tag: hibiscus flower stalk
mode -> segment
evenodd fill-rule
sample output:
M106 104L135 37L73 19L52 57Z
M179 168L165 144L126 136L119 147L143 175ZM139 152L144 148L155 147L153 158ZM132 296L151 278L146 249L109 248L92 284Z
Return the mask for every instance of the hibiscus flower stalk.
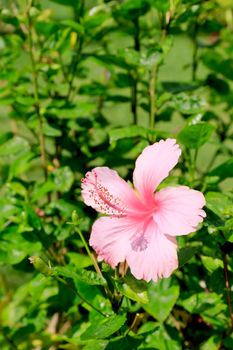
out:
M100 276L100 277L104 279L104 277L94 256L91 252L87 243L78 225L79 219L76 211L74 210L72 213L72 223L75 230L78 234L85 248L88 255L89 256L96 271ZM107 296L111 299L112 298L111 293L108 287L106 285L104 288Z
M181 154L181 150L175 139L166 139L155 143L145 148L136 161L133 177L134 189L113 170L106 167L98 167L87 173L82 182L82 196L86 205L91 206L97 211L106 215L101 217L93 224L90 239L90 244L96 252L99 261L104 261L114 268L120 263L126 262L135 278L144 280L148 282L152 280L156 282L160 278L168 278L178 266L177 245L176 236L188 234L195 231L206 215L202 208L205 204L205 199L202 193L186 186L179 186L163 188L158 191L155 191L161 182L165 179L176 164Z
M223 259L224 271L225 283L227 294L227 300L229 311L230 319L231 323L231 327L233 330L233 316L231 300L231 290L229 281L229 277L227 256L223 248L224 247L221 247L222 259Z
M102 273L94 256L91 252L81 231L79 227L78 226L78 216L76 211L74 210L72 213L72 223L76 232L77 232L85 248L87 253L90 258L97 273L103 278L103 277Z

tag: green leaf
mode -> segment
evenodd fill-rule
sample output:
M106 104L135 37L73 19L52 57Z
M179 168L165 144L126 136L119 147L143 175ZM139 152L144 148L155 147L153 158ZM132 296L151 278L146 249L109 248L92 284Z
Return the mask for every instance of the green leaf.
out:
M150 68L160 64L162 61L163 57L161 48L157 48L159 49L154 49L149 52L148 53L143 55L143 53L141 54L140 61L140 65L143 67Z
M93 113L96 108L96 104L91 102L79 101L75 107L71 108L67 108L63 107L64 108L59 108L53 107L49 109L49 113L55 114L57 118L62 119L77 119L78 117L82 117L89 114Z
M61 167L55 170L53 174L54 174L54 180L56 187L57 190L63 193L68 192L70 189L73 183L74 179L74 175L70 168L67 166L63 167Z
M229 216L232 212L232 200L225 194L217 192L208 192L205 197L206 197L206 207L212 211L221 218L225 216Z
M140 136L146 139L148 139L148 136L150 133L149 129L145 128L141 126L134 125L132 126L124 127L110 130L109 133L110 139L110 143L112 143L119 140L127 138L132 138Z
M211 273L210 279L208 285L209 289L214 292L220 295L222 294L225 289L226 285L226 283L223 268L221 267L216 268L212 274Z
M227 241L233 243L233 218L228 219L230 220L225 221L225 226L222 228L224 236L226 240Z
M201 256L201 259L203 264L207 270L211 273L212 273L217 269L220 267L223 268L223 261L217 258L215 258L208 256Z
M201 293L196 293L189 296L180 302L183 307L189 312L193 314L202 314L206 312L209 309L212 314L217 313L227 308L227 305L222 304L221 296L215 293L199 292Z
M101 339L100 340L94 339L96 340L92 340L88 341L88 342L83 348L83 350L105 350L109 342L109 341Z
M137 292L132 289L131 288L130 286L125 283L119 283L117 284L119 292L121 293L128 298L137 302L145 304L148 303L148 296L147 291L143 291Z
M95 29L97 29L97 33L100 29L106 25L108 25L108 21L111 20L111 13L108 5L104 3L99 4L101 5L93 6L90 11L86 12L84 19L84 22L85 30L92 35L95 33Z
M33 96L17 96L16 98L16 102L24 106L30 107L31 106L34 104L34 100Z
M209 140L214 130L214 126L204 122L201 122L194 125L189 125L184 127L179 133L177 137L178 141L188 148L193 149L197 149Z
M155 7L158 11L165 13L169 10L170 6L170 1L168 0L162 0L164 1L158 0L150 0L150 2L151 6Z
M52 2L65 6L70 6L75 7L77 5L77 1L75 0L51 0Z
M60 129L53 126L53 127L46 122L47 123L43 123L43 130L45 135L51 137L58 137L62 135L62 131Z
M197 114L203 111L205 105L205 101L201 98L198 96L191 96L185 93L181 93L176 95L173 97L173 102L175 109L177 109L180 113L189 115L192 114Z
M226 316L227 305L223 301L220 294L213 293L207 292L201 292L199 293L195 293L190 296L179 302L187 311L193 314L200 314L205 320L213 325L218 327L225 328Z
M126 335L127 336L119 336L115 338L111 339L106 349L107 350L118 350L116 349L123 350L138 350L139 348L139 346L142 342L142 338L140 337L134 337Z
M179 267L181 267L187 263L196 253L198 249L197 247L185 247L181 249L178 252Z
M181 349L179 336L177 334L174 330L174 328L173 327L171 336L168 331L165 327L164 325L160 325L158 328L156 324L155 328L156 328L154 332L150 332L150 333L146 338L146 342L145 340L147 347L144 349L146 350L148 346L148 350L156 349L157 350L179 350Z
M24 209L26 213L27 217L28 224L33 228L39 231L42 229L42 223L40 218L35 212L30 204L26 202L25 204L24 202Z
M127 273L123 279L126 284L129 285L132 290L139 293L145 291L147 291L148 287L148 283L142 280L139 280L134 277L131 273L127 272Z
M79 281L85 283L89 285L106 285L106 280L93 271L89 271L84 269L80 270L75 269L71 266L62 267L64 266L62 266L58 266L54 268L54 272L58 275L64 277L73 279L74 282Z
M54 191L56 188L55 183L49 180L43 183L44 184L37 183L37 185L34 189L33 193L32 194L32 201L35 202L49 192Z
M142 306L147 312L160 322L164 322L169 315L173 308L179 295L179 286L172 283L171 277L168 279L164 279L160 280L156 283L150 283L148 290L149 301L147 305Z
M121 5L117 13L119 15L130 20L134 19L145 14L149 9L149 0L125 0Z
M17 157L10 165L9 176L9 180L12 178L17 176L29 170L32 165L32 161L35 157L35 155L34 153L29 151L29 152L23 154Z
M89 256L85 255L75 252L69 252L66 254L69 259L70 263L71 263L77 267L75 268L77 268L81 269L89 266L92 265L92 262Z
M11 132L5 132L2 134L0 134L0 145L4 144L5 143L9 140L12 139L13 135L13 133Z
M77 202L72 201L68 199L64 199L60 198L59 200L54 201L49 204L49 208L52 210L57 209L61 214L63 216L67 218L69 218L71 215L73 211L80 211L80 209L77 204Z
M227 178L233 178L233 158L232 158L221 164L212 170L209 174L209 176L215 176L219 177L219 180L220 182L226 179Z
M218 53L216 52L217 51L213 52L210 50L212 52L208 52L204 55L203 56L203 61L206 66L212 70L216 72L221 74L228 79L233 80L233 60L232 58L226 59Z
M114 315L101 321L97 324L94 324L89 327L81 336L82 341L83 340L94 339L104 339L108 337L116 332L125 324L126 320L126 315Z
M5 231L2 235L0 245L0 264L8 264L12 265L17 264L23 260L26 256L33 255L41 251L42 247L42 244L33 238L29 236L30 240L26 240L26 234L25 236L19 232L17 232L17 228L14 226Z
M25 198L27 197L27 191L25 187L19 182L13 181L8 184L8 186L14 193L19 195Z
M220 349L220 348L222 341L222 337L219 335L212 335L208 340L201 344L200 349L201 350L216 350Z
M107 54L98 54L98 55L93 53L92 56L94 60L95 61L96 61L109 69L112 65L115 66L125 69L131 68L129 64L127 64L123 58L118 56L117 58L115 55Z
M0 156L8 157L9 156L17 156L28 151L30 147L28 141L18 136L16 136L6 142L4 144L0 145Z
M220 79L217 75L213 74L209 74L207 78L207 83L212 89L217 90L215 91L221 95L226 95L229 93L230 89L229 85L226 80L222 79Z
M223 343L226 348L230 350L232 350L233 346L233 335L231 334L230 336L225 338Z
M65 19L67 20L62 20L61 23L62 24L70 28L80 34L83 34L84 32L84 28L80 23L76 22L75 21L70 19Z

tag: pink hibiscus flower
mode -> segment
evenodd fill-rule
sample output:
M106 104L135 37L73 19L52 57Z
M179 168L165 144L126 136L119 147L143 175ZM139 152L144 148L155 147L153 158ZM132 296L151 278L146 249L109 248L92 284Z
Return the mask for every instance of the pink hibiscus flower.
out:
M114 268L118 263L126 261L130 268L131 272L137 279L152 280L157 281L158 278L169 277L178 266L176 235L187 235L195 231L198 225L206 215L202 208L205 204L205 199L202 193L186 186L168 187L155 192L158 186L168 175L171 169L177 164L181 151L175 139L167 139L158 142L145 148L137 160L133 176L134 189L113 170L106 167L98 167L87 173L82 182L82 196L86 205L91 206L100 213L110 215L101 217L93 224L90 240L90 244L96 251L99 259L108 263Z

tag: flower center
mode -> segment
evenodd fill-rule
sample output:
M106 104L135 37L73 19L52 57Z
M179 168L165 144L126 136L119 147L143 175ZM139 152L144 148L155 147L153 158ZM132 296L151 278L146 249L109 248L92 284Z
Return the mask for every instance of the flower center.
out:
M131 237L131 247L133 251L140 252L145 251L148 247L150 243L151 239L151 235L154 234L154 224L152 216L149 214L144 220L143 224L140 228L136 233L136 234Z
M134 251L139 252L146 250L148 246L148 241L143 233L143 232L141 233L136 235L131 242L131 246Z

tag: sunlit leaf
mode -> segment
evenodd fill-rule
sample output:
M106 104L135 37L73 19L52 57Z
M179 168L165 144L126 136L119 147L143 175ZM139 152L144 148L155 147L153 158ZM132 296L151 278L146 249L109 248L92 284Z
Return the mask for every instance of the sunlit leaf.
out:
M147 305L143 305L143 308L151 315L156 319L161 322L165 321L165 320L169 315L179 295L179 286L176 284L173 285L171 279L163 279L155 283L151 283L148 289L148 293L149 301Z
M218 192L208 192L206 195L206 202L207 200L206 206L217 215L220 217L223 217L229 215L232 211L232 200L226 195L222 193Z
M124 315L114 315L110 317L103 320L97 324L92 325L82 334L81 339L85 340L88 339L104 339L110 336L116 332L125 324L126 320L126 316Z
M202 122L195 124L186 126L181 130L177 136L179 142L180 142L185 146L188 148L193 149L197 149L204 144L209 140L214 130L214 126L203 122Z

